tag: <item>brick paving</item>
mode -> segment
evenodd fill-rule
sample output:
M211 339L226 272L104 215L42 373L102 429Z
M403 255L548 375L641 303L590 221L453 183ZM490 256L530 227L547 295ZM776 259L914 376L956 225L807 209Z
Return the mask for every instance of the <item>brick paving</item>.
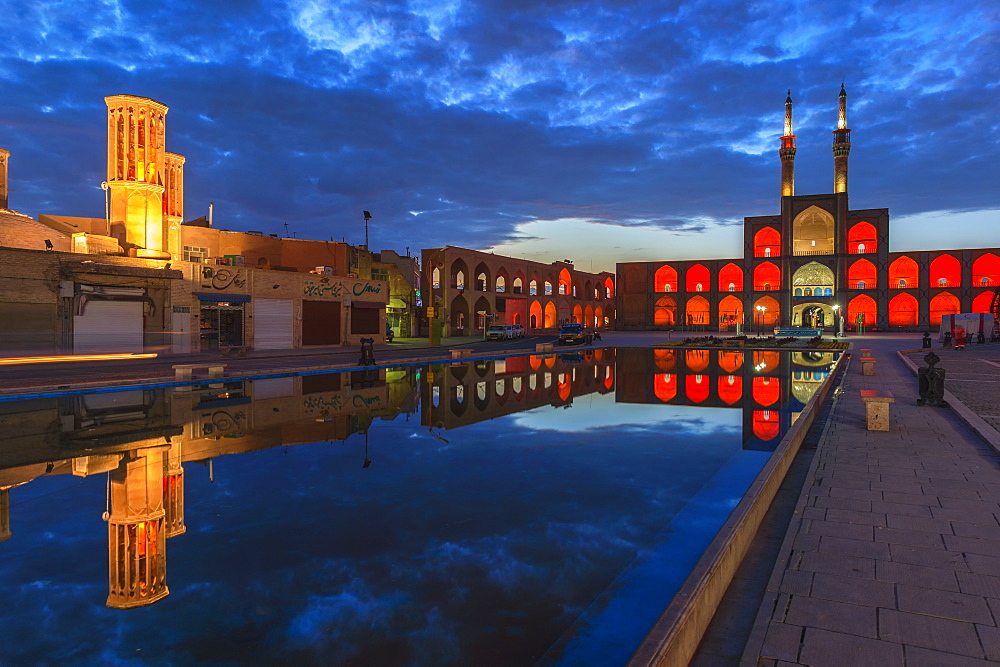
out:
M854 349L871 348L877 360L875 376L863 376L856 358L850 363L811 468L743 656L742 665L971 665L1000 663L1000 453L1000 386L1000 345L972 346L963 351L934 349L947 373L946 387L955 408L917 407L917 379L895 351L919 346L919 337L874 336L854 341ZM890 407L890 431L867 431L860 389L891 391L896 399ZM906 355L918 366L924 365L922 352ZM963 417L972 412L987 424Z

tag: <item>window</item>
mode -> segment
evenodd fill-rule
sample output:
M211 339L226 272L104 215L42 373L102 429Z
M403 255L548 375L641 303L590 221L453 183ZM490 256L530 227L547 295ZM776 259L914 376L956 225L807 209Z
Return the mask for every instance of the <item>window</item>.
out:
M865 281L861 280L863 281L858 281L857 285L857 289L865 289L866 285Z
M898 287L901 289L906 288L907 284L907 283L906 279L899 279L898 283Z
M566 285L562 283L559 283L558 288L558 292L561 296L566 294Z
M732 292L736 291L736 286L734 282L730 282L728 286L728 292Z
M696 286L696 290L697 292L701 292L703 291L703 287L702 283L697 283Z
M859 243L857 247L857 253L862 254L866 252L865 245L864 243Z
M572 289L572 295L574 298L577 297L577 287L574 285Z
M208 257L209 249L202 247L186 246L183 247L183 253L182 257L183 261L186 261L200 263L204 263Z
M544 286L544 294L547 295L552 295L553 292L552 283L548 281L545 281Z
M766 257L770 257L771 255L771 248L769 247L765 247L764 252L764 256Z
M537 281L533 280L529 283L529 295L537 295Z
M372 280L375 280L387 282L389 281L389 273L388 269L379 269L373 268L371 272L372 274Z
M948 279L943 277L938 279L938 286L940 287L944 287L948 286Z

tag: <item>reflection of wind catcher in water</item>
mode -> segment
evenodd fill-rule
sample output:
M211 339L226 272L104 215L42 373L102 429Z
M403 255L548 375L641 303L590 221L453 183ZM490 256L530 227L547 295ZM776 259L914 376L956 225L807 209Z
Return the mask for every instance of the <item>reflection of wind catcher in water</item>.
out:
M149 605L169 594L165 579L165 513L163 505L163 487L164 453L168 447L160 446L133 450L124 456L118 468L111 473L110 498L110 514L108 518L109 562L109 592L106 606L123 609Z

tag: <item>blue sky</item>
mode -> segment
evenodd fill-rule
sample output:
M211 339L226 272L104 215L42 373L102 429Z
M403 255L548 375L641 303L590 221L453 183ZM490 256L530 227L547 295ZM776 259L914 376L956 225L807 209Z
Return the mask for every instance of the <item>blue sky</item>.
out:
M569 258L581 269L613 270L614 261L741 256L741 217L777 213L780 171L777 153L786 88L795 99L796 184L799 195L832 190L832 140L840 82L847 83L852 141L850 190L852 208L890 207L893 250L998 245L1000 134L996 120L1000 74L1000 7L994 2L693 2L546 0L327 2L317 0L172 2L0 0L5 32L0 64L0 147L11 150L11 208L30 214L104 216L105 95L130 92L167 103L167 150L186 155L186 218L201 216L213 200L217 227L284 234L284 223L298 238L331 238L364 243L363 209L372 211L371 247L402 251L451 244L546 261Z

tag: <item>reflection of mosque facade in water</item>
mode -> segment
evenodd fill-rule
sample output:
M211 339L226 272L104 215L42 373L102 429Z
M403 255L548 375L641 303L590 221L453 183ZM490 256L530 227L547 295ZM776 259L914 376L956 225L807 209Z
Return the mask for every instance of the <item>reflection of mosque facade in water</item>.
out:
M401 414L420 413L419 428L448 430L542 407L564 407L587 395L615 393L615 402L685 405L743 409L744 449L772 449L826 376L835 356L829 353L628 348L591 350L367 371L354 371L231 382L176 389L149 389L0 403L0 422L5 434L0 443L0 541L11 538L10 490L45 475L108 475L107 507L109 575L108 607L121 608L143 607L167 596L166 541L185 534L185 462L205 463L211 479L213 458L283 446L342 441L357 433L365 437L364 468L372 464L367 448L367 433L375 419L391 421Z
M662 403L707 407L743 409L743 447L751 449L773 449L826 378L835 360L834 353L813 351L794 352L690 349L677 348L665 349L619 348L619 369L616 397L617 402L657 404Z

